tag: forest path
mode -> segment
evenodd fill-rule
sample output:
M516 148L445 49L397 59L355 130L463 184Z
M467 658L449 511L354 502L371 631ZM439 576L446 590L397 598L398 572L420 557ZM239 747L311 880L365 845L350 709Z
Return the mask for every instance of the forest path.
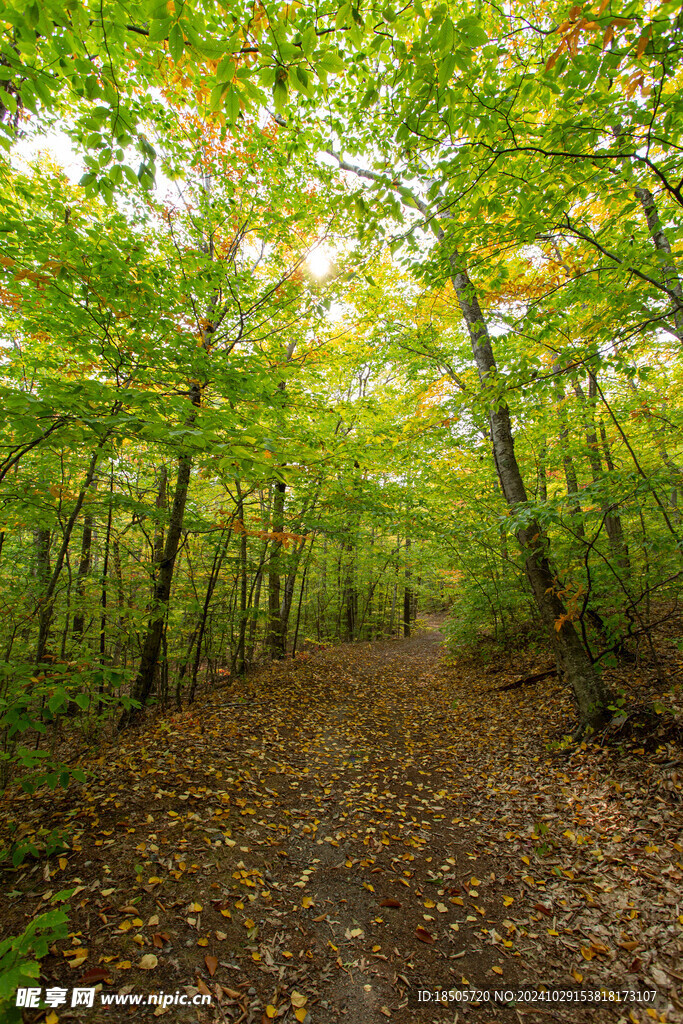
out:
M45 873L27 863L11 880L16 916L46 905L47 893L77 885L71 904L71 938L43 961L45 984L102 983L105 991L212 993L212 1008L167 1007L168 1020L350 1024L528 1021L649 1021L643 1002L562 1005L494 1002L496 990L541 989L661 989L655 1020L681 1020L680 837L680 753L665 743L645 763L639 750L589 748L570 755L549 751L548 740L571 724L571 709L553 678L522 690L496 691L516 673L539 667L529 658L491 667L447 664L436 617L411 639L338 645L276 664L203 698L189 711L148 720L88 763L89 783L58 798L16 798L14 812L25 827L70 825L72 848ZM128 1020L130 1010L71 1010L72 1018L90 1022ZM446 1007L419 1000L418 990L459 990ZM484 992L477 1006L463 1002L463 993ZM152 1020L160 1011L137 1008L135 1017Z

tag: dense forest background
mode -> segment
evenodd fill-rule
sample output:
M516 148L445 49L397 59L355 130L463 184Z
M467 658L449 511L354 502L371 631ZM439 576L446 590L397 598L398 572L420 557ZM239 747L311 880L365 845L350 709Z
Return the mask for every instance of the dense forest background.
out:
M683 569L683 16L679 0L596 0L571 6L554 0L242 2L207 0L2 0L0 8L0 571L0 851L11 937L0 940L0 1013L29 1024L58 1024L30 985L80 982L101 993L131 977L213 997L222 1022L443 1020L408 1000L414 987L503 983L622 986L641 1001L618 1020L679 1020L680 944L680 586ZM616 1020L606 1001L577 1009L577 1020ZM522 1020L513 998L500 1020Z
M152 3L140 24L117 3L93 16L80 4L6 7L9 31L3 43L2 286L2 518L0 571L5 776L39 760L45 723L64 712L95 725L119 701L127 718L152 697L181 706L206 678L243 673L261 657L282 657L305 644L409 632L418 607L452 606L452 645L503 644L525 627L543 624L586 725L604 720L611 703L599 669L648 641L651 622L676 603L680 573L680 392L683 301L680 279L680 13L676 3L615 9L604 1L598 8L434 8L285 7L219 11ZM27 163L21 142L52 131L84 168L77 181L46 152Z
M681 204L681 14L677 3L616 5L422 6L419 0L400 9L372 4L223 7L176 4L5 4L1 62L2 378L0 566L3 778L32 785L69 776L49 755L56 719L73 719L90 736L107 719L123 726L149 702L182 707L199 687L320 643L408 634L418 609L451 608L450 643L456 652L484 643L493 651L524 636L551 643L561 676L575 695L581 729L602 724L623 700L603 682L602 670L648 649L652 625L675 612L681 572ZM74 177L40 144L49 135L81 169Z

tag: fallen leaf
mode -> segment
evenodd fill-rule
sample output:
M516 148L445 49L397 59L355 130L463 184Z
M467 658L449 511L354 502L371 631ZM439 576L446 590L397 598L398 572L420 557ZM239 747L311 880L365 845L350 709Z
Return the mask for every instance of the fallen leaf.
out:
M154 970L158 964L158 959L156 955L151 953L149 954L145 954L138 963L138 967L143 970Z

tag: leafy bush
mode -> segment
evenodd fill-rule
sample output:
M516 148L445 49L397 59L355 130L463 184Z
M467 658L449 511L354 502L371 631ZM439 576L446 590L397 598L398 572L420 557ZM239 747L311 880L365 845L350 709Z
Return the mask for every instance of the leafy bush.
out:
M10 936L0 942L0 1019L9 1022L19 1022L22 1018L22 1010L15 1006L17 988L35 986L40 973L39 960L46 955L50 946L57 940L64 938L67 934L68 915L64 909L54 909L36 917L20 935Z

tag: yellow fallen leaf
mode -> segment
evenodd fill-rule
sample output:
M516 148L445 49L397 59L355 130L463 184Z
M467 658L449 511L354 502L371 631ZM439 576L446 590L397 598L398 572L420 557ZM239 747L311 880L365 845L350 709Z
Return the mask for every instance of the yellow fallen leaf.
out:
M252 958L255 962L259 962L261 959L261 954L258 952L253 952L252 954Z
M514 898L507 895L503 897L503 902L505 907L509 907L514 902Z
M521 858L522 862L526 864L526 865L530 865L530 861L528 857L526 856L522 856Z
M158 964L158 959L156 955L152 954L147 954L143 956L138 964L138 967L143 970L154 970Z
M493 966L492 969L493 972L499 975L503 975L503 970L501 967L497 966Z
M480 880L473 876L472 876L470 882L471 886L475 888L482 884Z
M314 903L313 899L309 896L305 896L302 900L302 905L304 909L310 908Z
M197 945L204 947L208 946L209 942L208 938L204 937L197 939Z
M189 908L190 912L196 913L200 913L203 909L203 905L197 902L193 902Z
M275 1006L268 1004L266 1008L265 1012L268 1019L272 1019L275 1017L277 1010Z
M581 953L584 959L591 961L594 955L593 951L590 947L583 946L581 949Z
M293 957L293 953L289 951L282 951L282 956L287 959L289 959Z
M125 970L131 969L132 965L131 961L127 960L123 960L114 965L116 969Z
M255 927L255 923L252 919L248 918L246 918L243 923L244 927L248 929L249 930L254 927Z
M464 906L464 902L462 898L458 897L452 897L449 901L455 905L461 906Z
M583 976L580 972L573 968L570 973L573 978L577 983L581 983L583 980Z
M295 1010L295 1016L296 1020L302 1024L305 1020L307 1016L307 1010L304 1008L299 1008Z
M58 1024L59 1019L57 1014L52 1010L45 1020L45 1024Z
M60 857L59 860L59 866L61 870L65 870L68 865L68 860L64 857Z
M296 1008L300 1008L304 1007L307 1001L307 997L296 990L292 992L290 997L292 1006Z
M429 909L434 908L436 905L434 901L430 899L426 899L424 902L424 906Z

